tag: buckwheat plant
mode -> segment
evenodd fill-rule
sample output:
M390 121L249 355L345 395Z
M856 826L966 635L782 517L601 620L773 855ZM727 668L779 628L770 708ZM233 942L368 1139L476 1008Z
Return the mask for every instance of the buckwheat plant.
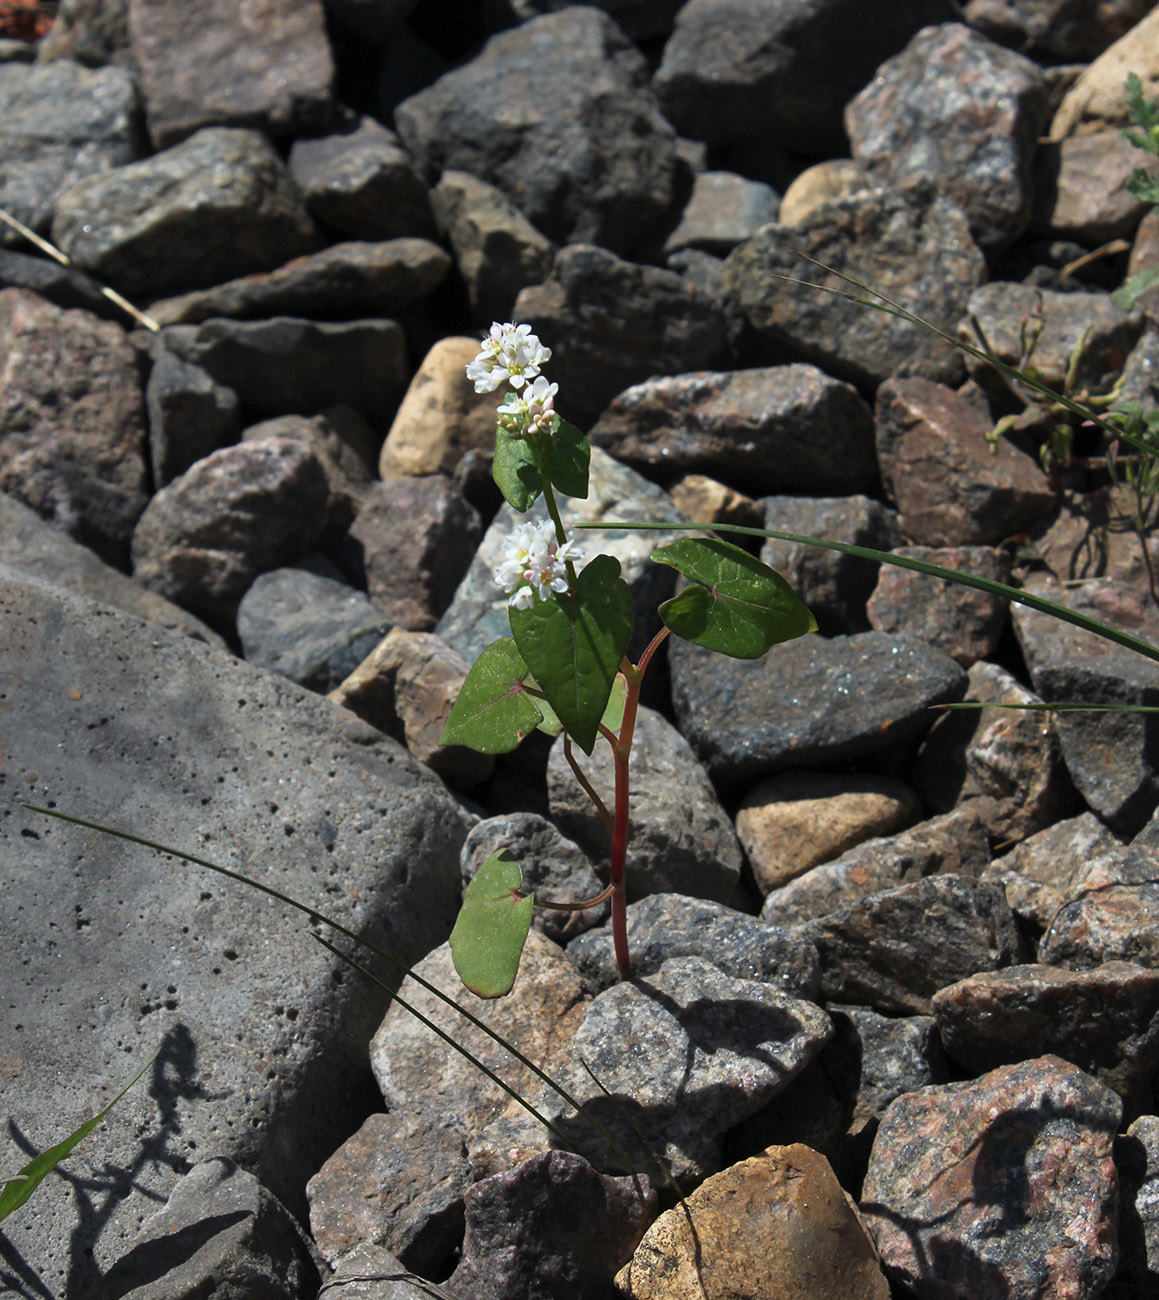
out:
M774 645L815 630L814 618L779 574L738 547L714 537L686 538L653 551L651 561L675 567L689 585L657 609L659 627L635 664L625 656L633 633L633 600L615 556L589 553L568 536L555 495L587 497L590 450L586 437L554 410L558 386L543 375L552 354L525 324L493 324L467 374L479 394L510 386L498 410L493 476L506 501L518 512L529 512L542 500L544 513L519 525L507 540L494 580L505 594L511 635L486 646L469 673L439 741L493 754L512 751L535 729L563 737L564 753L576 777L607 826L611 837L609 884L598 896L581 902L540 899L524 891L519 865L505 849L489 858L471 882L449 944L463 984L482 997L501 996L511 990L535 906L575 911L610 900L614 949L621 980L631 976L626 919L630 760L641 686L647 668L669 632L735 658L758 658ZM614 771L614 807L609 811L576 762L573 744L590 756L600 738L608 744Z

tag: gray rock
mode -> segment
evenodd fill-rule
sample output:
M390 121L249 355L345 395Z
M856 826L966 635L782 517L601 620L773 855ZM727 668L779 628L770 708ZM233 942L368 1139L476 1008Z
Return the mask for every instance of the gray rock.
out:
M1086 869L1076 881L1070 896L1054 916L1039 944L1039 960L1047 964L1064 966L1077 970L1088 970L1108 961L1127 961L1151 968L1159 968L1159 856L1153 847L1141 844L1112 849L1086 864Z
M250 1300L258 1294L269 1300L301 1300L322 1284L306 1235L285 1208L260 1182L226 1157L216 1157L197 1163L175 1186L163 1208L144 1222L128 1252L117 1261L102 1280L101 1300L152 1300L160 1283L166 1295L174 1298L210 1294L221 1300Z
M869 9L853 0L816 0L808 4L785 3L781 0L690 0L682 7L653 82L664 113L684 135L718 144L752 139L775 140L781 147L808 154L836 152L845 147L840 115L845 104L872 76L879 63L900 48L921 26L944 19L945 9L933 0L915 0Z
M430 237L434 231L428 191L394 134L372 118L360 116L349 130L317 137L296 139L287 158L290 175L302 192L308 209L315 220L355 240L379 241L408 236Z
M944 330L953 332L974 287L985 278L985 260L971 238L962 212L940 197L917 207L889 191L867 189L847 198L820 205L795 225L767 225L729 255L724 272L726 287L756 330L778 344L787 344L835 376L871 389L891 376L921 375L946 383L960 383L965 367L955 348L922 328L819 289L788 284L784 277L849 293L849 284L798 257L799 251L878 291Z
M446 1289L428 1281L407 1269L383 1246L359 1246L339 1260L323 1294L327 1300L457 1300Z
M1031 223L1033 232L1057 239L1072 239L1087 247L1098 247L1113 240L1132 237L1149 207L1125 186L1144 156L1115 129L1044 143L1036 153L1034 171L1034 204Z
M1134 26L1148 9L1145 0L1114 0L1109 4L1072 4L1067 0L968 0L963 10L967 21L994 39L1019 49L1068 61L1089 62Z
M286 676L310 690L327 693L341 683L375 647L392 626L362 593L344 583L334 567L320 562L309 568L307 560L299 567L287 567L259 574L242 598L237 613L237 631L246 661Z
M423 238L400 238L378 243L341 242L314 254L298 258L268 274L252 274L217 286L151 304L150 315L161 324L196 323L215 317L246 319L291 315L325 319L397 313L428 296L439 286L450 268L450 258L440 247Z
M144 586L193 611L217 629L230 632L241 597L259 573L285 565L312 550L325 524L325 506L329 490L323 466L316 456L297 440L276 437L225 448L200 461L152 498L133 535L133 574Z
M1143 1114L1128 1127L1126 1138L1120 1137L1115 1145L1115 1162L1120 1178L1120 1239L1122 1262L1120 1271L1136 1285L1138 1296L1147 1296L1154 1288L1154 1277L1159 1268L1159 1117Z
M1009 966L1024 960L1024 948L1013 916L997 886L961 875L938 874L871 895L795 929L801 937L816 944L821 959L823 995L829 1000L869 1006L886 1014L930 1014L932 996L940 989L976 972Z
M136 354L119 327L79 310L62 311L23 289L0 290L0 354L5 369L0 394L0 490L10 493L118 567L127 568L129 536L146 503L145 419Z
M830 378L815 367L799 364L732 371L658 377L627 388L607 407L589 433L592 442L650 476L668 480L693 471L736 485L752 495L776 492L849 494L873 489L877 481L871 413L852 386Z
M232 388L216 383L205 370L182 359L162 346L150 372L145 394L149 426L149 450L154 484L159 488L165 486L212 452L237 441L241 428L238 395Z
M830 636L870 630L867 603L877 584L879 564L825 549L770 539L763 542L760 558L784 577L813 614L822 635ZM885 551L892 550L900 537L896 514L865 495L822 497L771 496L763 498L764 527L827 540L835 540Z
M52 237L77 266L134 298L154 298L210 285L238 275L269 270L311 250L312 224L278 154L259 132L235 128L206 128L183 143L151 157L74 183L58 198L53 219Z
M364 984L307 938L300 916L243 887L107 837L14 808L0 826L7 895L0 955L5 999L0 1034L23 1065L5 1081L5 1113L29 1146L46 1147L106 1100L149 1051L163 1049L149 1079L128 1094L66 1164L71 1181L54 1176L38 1190L31 1214L15 1214L4 1230L38 1292L90 1300L98 1276L125 1248L130 1232L170 1193L181 1171L210 1151L235 1159L299 1216L304 1182L357 1122L364 1100L365 1050L378 1014ZM166 841L275 886L381 945L405 964L448 934L459 898L457 858L466 827L455 800L393 742L315 696L214 649L97 604L33 582L3 583L0 673L21 686L7 695L3 780L8 793Z
M602 891L604 884L597 875L583 850L545 818L533 813L517 812L484 819L472 828L464 845L460 864L465 888L482 864L498 850L507 850L520 864L525 888L551 901L582 900L593 898ZM557 943L564 944L571 938L606 922L611 906L606 902L597 907L569 912L537 908L533 915L533 925ZM585 976L592 973L580 963ZM569 950L569 957L576 958L576 952Z
M465 170L501 188L539 230L557 242L596 243L623 253L639 242L667 211L672 200L676 161L675 133L659 112L650 89L646 61L607 15L589 6L571 6L558 13L537 17L489 39L480 52L395 108L395 122L405 145L430 182L446 169Z
M607 1300L613 1276L630 1258L657 1210L657 1195L644 1179L601 1175L579 1156L556 1150L532 1156L512 1169L475 1183L465 1197L466 1225L462 1259L447 1284L458 1293L476 1300L504 1300L512 1296L567 1296L569 1300Z
M640 898L648 894L675 892L722 902L731 898L740 876L742 851L731 820L717 799L708 777L680 732L660 714L648 707L638 708L632 751L629 794L629 859L626 884L629 898ZM550 817L606 870L612 842L604 822L567 763L562 735L553 745L547 771ZM610 812L615 806L614 773L610 752L600 743L590 758L579 752L572 756Z
M127 0L62 0L50 30L38 43L34 54L40 63L61 59L70 59L90 67L99 67L109 64L131 67L127 14Z
M35 256L0 247L0 288L18 288L30 291L61 308L78 308L121 323L125 322L125 313L104 296L98 283L83 273L42 256Z
M190 8L162 0L128 0L129 30L134 58L138 64L150 135L158 150L174 144L202 128L221 126L253 128L275 138L325 126L331 116L333 68L321 0L265 0L259 19L227 0L208 0Z
M814 635L776 646L760 660L734 660L671 637L669 644L674 709L681 729L715 782L729 784L750 783L777 770L833 763L880 752L916 736L932 721L929 706L959 698L966 688L966 675L950 658L913 640L869 632L827 639Z
M673 893L656 893L627 906L628 939L634 975L639 979L655 974L670 957L697 957L705 959L733 978L768 983L793 996L816 1002L819 994L819 968L815 949L787 931L716 902ZM609 923L598 930L570 941L567 951L583 975L603 989L612 986L618 979Z
M881 65L872 80L847 106L844 116L854 158L876 182L901 190L932 181L940 193L959 206L966 215L974 241L988 254L1010 245L1028 226L1031 210L1031 162L1048 110L1046 85L1041 70L1027 58L999 46L959 23L945 23L919 31L902 51Z
M695 248L723 257L734 247L748 238L761 226L776 220L781 196L770 186L727 171L704 171L695 176L691 195L674 230L665 238L663 248L666 255L688 248Z
M607 12L630 38L638 42L670 33L676 16L685 0L599 0L595 7ZM494 20L508 26L513 19L521 22L538 14L557 11L568 7L572 0L485 0L486 11L495 13Z
M140 155L140 144L136 125L137 95L131 75L121 68L88 69L66 59L43 65L3 63L0 72L0 206L37 232L46 233L58 197L76 182L126 165ZM20 239L5 223L0 231L0 244L10 244Z
M555 259L550 277L541 285L525 288L514 302L514 320L530 323L534 332L553 349L550 377L561 386L557 407L582 428L594 422L611 400L628 387L656 376L718 367L727 356L725 319L714 295L673 272L621 260L606 249L585 243L562 249Z
M829 1012L834 1022L836 1033L835 1043L844 1038L847 1051L855 1040L858 1071L850 1129L856 1131L878 1120L897 1097L946 1080L948 1067L934 1018L930 1016L886 1016L865 1007L831 1005Z

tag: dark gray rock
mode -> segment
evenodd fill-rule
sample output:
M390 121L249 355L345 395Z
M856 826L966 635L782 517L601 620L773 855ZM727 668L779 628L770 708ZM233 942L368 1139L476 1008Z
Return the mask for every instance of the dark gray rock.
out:
M409 1270L384 1247L365 1245L354 1249L339 1260L323 1294L326 1300L457 1300L449 1291L430 1282Z
M30 291L61 308L79 308L123 324L126 320L125 313L104 296L98 283L83 273L42 256L35 256L0 247L0 288L18 288Z
M23 1067L5 1080L5 1115L28 1147L45 1148L106 1101L149 1051L162 1048L155 1066L67 1161L68 1176L47 1179L26 1212L5 1221L5 1234L35 1292L90 1300L99 1273L123 1253L134 1228L168 1196L181 1172L212 1151L236 1160L300 1217L304 1182L358 1121L365 1100L365 1051L379 1013L365 986L304 934L302 917L251 890L96 833L17 809L17 796L163 840L273 885L384 947L405 964L448 934L459 901L457 857L467 827L455 801L394 742L292 684L171 631L40 584L6 581L2 587L0 662L7 696L2 783L10 813L0 820L0 852L9 904L1 921L2 1038Z
M866 285L941 328L953 332L974 287L985 278L984 256L972 241L961 209L939 197L919 207L888 191L867 189L850 197L818 206L795 225L767 225L729 255L724 272L726 287L756 330L778 344L787 344L830 373L865 387L874 387L890 376L922 375L946 383L960 383L965 366L955 349L923 328L808 285L821 285L847 295L850 285L801 259L799 251ZM784 277L807 282L805 287L787 284Z
M237 613L237 631L244 657L252 664L280 673L310 690L326 693L334 689L370 654L392 626L363 593L347 585L334 567L318 561L310 568L307 561L298 567L281 568L258 575L241 600Z
M569 1300L604 1300L611 1294L613 1276L630 1258L657 1210L656 1194L644 1179L601 1175L579 1156L558 1150L532 1156L512 1169L474 1183L465 1196L466 1228L462 1258L447 1286L473 1300L505 1300L512 1296L567 1296Z
M777 770L832 763L879 752L916 736L932 721L929 706L959 698L966 688L966 674L948 657L913 640L869 632L826 639L815 635L784 643L757 660L734 660L671 637L669 644L674 709L682 730L715 781L731 784L754 781Z
M684 135L718 144L755 139L776 141L781 147L806 154L837 152L845 147L840 117L845 104L873 75L878 64L901 48L920 27L945 18L945 9L933 0L913 0L869 9L853 0L814 0L806 4L772 0L690 0L682 8L653 82L664 113Z
M629 899L669 891L724 902L731 898L739 879L743 854L731 820L717 799L708 777L680 732L660 714L649 708L639 707L633 739L629 798L630 842L626 885ZM604 822L567 763L562 735L553 745L547 768L548 798L551 818L605 869L610 855L611 839ZM615 808L614 772L610 752L600 743L590 758L577 752L572 756L608 809Z
M675 132L660 114L648 84L646 60L608 16L589 6L570 6L560 12L536 18L491 38L480 52L395 108L395 123L404 143L430 182L446 169L465 170L501 188L541 232L556 241L595 243L625 253L659 221L672 203L676 164Z
M770 186L727 171L704 171L695 176L691 195L681 214L679 225L665 238L663 248L667 255L687 248L695 248L722 257L753 234L759 227L776 220L781 196Z
M856 1058L856 1094L850 1128L857 1131L878 1120L897 1097L947 1080L948 1066L933 1016L886 1016L865 1007L831 1006L829 1010L836 1029L835 1044L840 1044Z
M89 67L100 67L109 64L131 67L127 15L127 0L62 0L50 30L37 44L35 55L40 63L68 58Z
M870 630L867 603L878 580L878 563L820 548L770 539L763 542L760 558L784 577L813 614L822 635L830 636ZM896 514L878 502L863 495L821 497L773 496L763 498L764 527L827 540L835 540L883 551L893 550L900 538Z
M873 489L877 481L871 412L854 389L811 366L801 364L653 378L626 389L607 407L589 433L592 442L649 475L667 481L691 472L702 473L734 485L753 495L776 492L849 494ZM770 522L769 527L791 527Z
M278 154L259 132L236 128L207 128L183 143L137 163L117 167L74 184L59 197L53 219L52 238L78 266L132 298L154 298L210 285L240 275L269 270L311 250L313 226Z
M176 1185L163 1208L144 1222L128 1252L119 1259L101 1281L101 1300L152 1300L160 1284L166 1295L175 1298L210 1294L221 1300L301 1300L322 1284L306 1235L281 1203L254 1178L226 1157L216 1157L195 1165Z
M219 631L231 632L241 597L259 573L285 565L310 551L325 527L325 507L329 490L323 466L316 456L297 440L276 437L225 448L200 461L153 497L133 534L133 571L138 582L198 614Z
M0 396L0 489L16 497L117 567L128 568L129 537L146 503L145 416L136 354L120 328L80 310L62 311L23 289L0 290L0 352L4 370Z
M138 101L133 79L125 69L109 67L89 70L67 59L42 65L3 63L0 72L0 207L41 234L47 232L57 198L77 181L129 164L141 153L137 121ZM20 238L5 223L0 229L0 244L11 244Z
M598 0L594 7L605 10L634 41L644 41L670 33L677 14L685 0ZM507 26L514 21L522 22L538 14L557 11L568 7L572 0L485 0L484 9L495 23Z
M993 39L1018 49L1067 61L1089 62L1136 24L1148 8L1146 0L1114 0L1110 3L1072 3L1068 0L968 0L963 12L967 21Z
M900 190L933 182L939 193L958 205L966 215L973 239L989 254L1010 245L1028 226L1031 210L1031 163L1039 135L1043 133L1048 108L1046 84L1040 69L1027 58L999 46L959 23L945 23L920 31L901 52L883 63L872 80L847 106L844 117L854 159L864 167L872 180Z
M623 261L606 249L583 243L560 250L549 278L541 285L525 288L514 302L513 319L527 323L552 350L551 378L561 386L556 406L574 423L587 428L613 399L627 387L656 376L719 367L727 356L725 320L714 296L674 272Z
M766 982L796 997L816 1002L819 994L819 966L813 946L782 929L719 903L675 893L656 893L627 906L628 937L633 972L638 979L655 974L670 957L701 957L733 978ZM618 979L609 923L568 943L567 953L587 978L603 989L612 986Z
M158 150L174 144L202 128L221 126L254 128L276 138L326 126L332 111L333 68L321 0L264 0L259 18L228 0L204 0L196 6L173 5L166 0L128 0L129 31L133 55L138 64L150 135Z
M1089 970L1109 961L1127 961L1151 968L1159 968L1159 857L1154 848L1142 844L1113 849L1086 863L1067 900L1053 917L1039 945L1039 960L1047 964L1064 966L1077 970Z
M930 1014L932 996L940 989L979 971L998 969L1024 960L1024 949L1015 920L998 887L963 875L939 874L871 895L822 918L796 927L796 933L815 944L821 959L823 993L829 1000L870 1006L886 1014Z
M1159 1117L1144 1114L1133 1121L1125 1136L1118 1139L1115 1146L1115 1161L1120 1179L1120 1241L1122 1256L1120 1275L1134 1284L1140 1297L1148 1297L1154 1290L1154 1277L1159 1268Z
M149 429L149 445L153 482L157 488L165 486L212 452L237 441L241 428L238 395L232 388L216 383L206 371L161 347L151 370L145 392Z

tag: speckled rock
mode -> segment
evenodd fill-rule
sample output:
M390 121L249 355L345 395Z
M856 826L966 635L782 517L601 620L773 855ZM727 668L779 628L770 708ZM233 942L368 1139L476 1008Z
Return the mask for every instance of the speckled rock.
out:
M782 225L797 225L822 204L848 197L871 186L864 170L851 158L830 159L814 164L798 174L786 189L781 203L778 219Z
M777 219L780 197L771 186L727 171L704 171L695 176L691 195L677 226L665 239L663 247L667 255L685 248L696 248L723 257L735 246L751 236L761 226Z
M1053 56L1057 59L1088 62L1131 29L1139 21L1147 7L1146 0L1113 0L1105 4L1075 7L1063 0L968 0L964 12L967 22L995 39L1016 48Z
M158 348L145 391L149 430L149 451L155 486L163 487L185 472L198 460L236 441L241 430L239 402L235 390L217 383L202 368L184 360L163 346Z
M1111 1149L1122 1108L1116 1095L1058 1057L1046 1056L992 1071L978 1080L923 1089L895 1100L880 1125L863 1190L862 1206L888 1276L923 1300L1045 1300L1051 1296L1096 1296L1111 1278L1118 1261L1116 1209L1117 1180Z
M382 1246L358 1246L338 1260L324 1292L326 1300L457 1300L450 1292L408 1269L393 1255Z
M1116 130L1108 130L1041 145L1035 159L1035 184L1032 230L1055 239L1072 239L1088 247L1098 247L1114 239L1131 238L1149 207L1124 187L1138 167L1159 176L1159 164L1139 151Z
M1146 1296L1159 1266L1159 1117L1152 1114L1138 1117L1116 1143L1115 1158L1120 1177L1120 1198L1121 1202L1120 1237L1122 1256L1120 1275L1134 1283L1140 1296Z
M1039 960L1084 971L1113 960L1131 961L1152 968L1159 968L1159 856L1151 845L1142 844L1113 849L1088 862L1071 895L1052 919L1039 945Z

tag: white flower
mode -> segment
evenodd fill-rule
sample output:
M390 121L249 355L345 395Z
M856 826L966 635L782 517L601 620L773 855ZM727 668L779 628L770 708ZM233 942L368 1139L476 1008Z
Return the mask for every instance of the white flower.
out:
M536 598L547 599L552 592L565 592L568 586L566 563L582 560L583 552L570 540L559 546L552 521L544 520L538 523L521 524L504 544L504 560L494 571L495 580L507 593L509 606L523 610L530 608Z
M494 392L505 380L517 389L540 374L541 368L551 357L551 350L543 346L528 324L502 324L495 322L481 344L481 350L473 362L467 366L466 375L474 384L476 393Z
M550 431L554 421L554 397L558 389L558 383L549 384L544 376L540 375L525 387L521 393L508 393L498 409L500 424L511 433L534 435Z

